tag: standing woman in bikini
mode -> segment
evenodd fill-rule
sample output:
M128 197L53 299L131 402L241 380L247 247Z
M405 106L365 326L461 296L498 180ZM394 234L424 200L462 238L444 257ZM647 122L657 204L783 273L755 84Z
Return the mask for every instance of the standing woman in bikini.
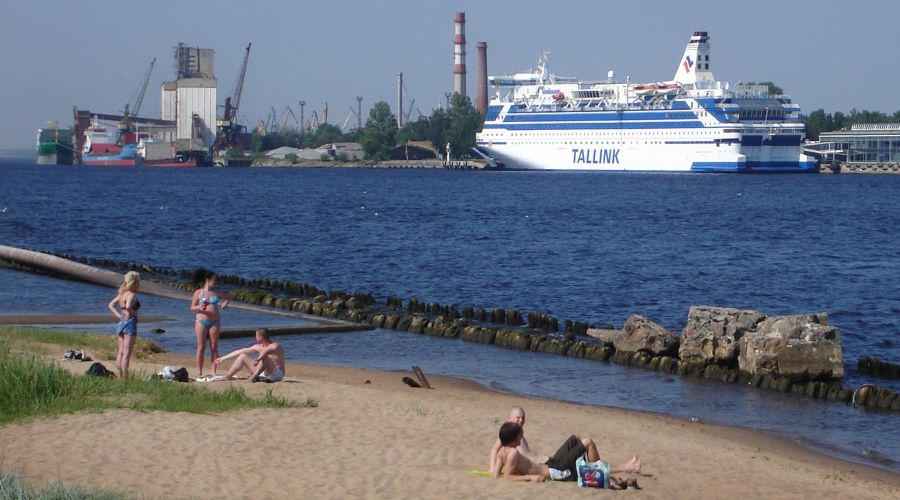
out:
M130 271L124 275L123 283L119 286L118 293L108 304L109 309L119 320L116 330L117 338L117 347L116 364L121 378L127 378L131 357L137 333L138 318L137 314L140 304L135 294L140 286L140 274L134 271Z
M216 367L212 362L218 357L218 345L220 326L220 313L222 309L226 308L229 302L227 294L216 288L217 278L216 273L200 267L193 273L193 282L197 288L193 294L190 310L196 312L195 333L197 342L196 357L198 377L202 376L207 339L209 340L210 350L210 357L213 375L215 375Z

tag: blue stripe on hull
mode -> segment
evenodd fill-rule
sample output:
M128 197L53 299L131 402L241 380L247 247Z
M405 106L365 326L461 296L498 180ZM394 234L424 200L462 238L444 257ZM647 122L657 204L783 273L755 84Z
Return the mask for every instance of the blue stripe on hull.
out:
M747 171L746 165L744 163L732 162L693 162L691 168L691 172L718 173L738 173Z

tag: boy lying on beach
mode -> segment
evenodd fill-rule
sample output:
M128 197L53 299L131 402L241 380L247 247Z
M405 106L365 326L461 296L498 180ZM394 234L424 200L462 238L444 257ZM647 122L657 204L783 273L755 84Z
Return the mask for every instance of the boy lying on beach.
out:
M576 460L584 454L589 462L600 461L596 446L588 437L590 446L586 449L582 439L574 435L570 436L562 445L553 456L544 463L535 463L520 452L517 448L521 443L523 436L522 426L514 422L505 422L499 429L500 448L496 453L496 458L492 461L491 476L495 478L503 477L509 480L540 482L550 480L577 481ZM628 463L610 466L610 473L639 473L641 466L640 458L633 457ZM636 482L611 478L610 483L621 490L628 486L636 486Z
M224 356L215 359L212 364L217 365L230 358L237 357L224 377L218 376L212 380L231 380L242 368L246 368L250 373L249 382L256 382L260 381L269 382L277 382L283 380L285 365L283 348L278 343L271 340L267 329L263 328L255 330L256 344L245 348L235 350Z

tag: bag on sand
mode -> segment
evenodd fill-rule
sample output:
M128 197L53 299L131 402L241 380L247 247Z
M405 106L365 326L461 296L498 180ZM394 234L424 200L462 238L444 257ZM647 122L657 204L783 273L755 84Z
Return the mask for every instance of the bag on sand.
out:
M103 365L99 362L94 362L87 370L84 375L94 376L98 376L113 377L116 375L111 371L109 370Z
M184 366L172 372L175 380L179 382L189 382L189 375L187 370Z
M609 465L605 462L601 460L594 462L590 462L586 460L584 454L576 460L576 468L578 475L578 483L580 487L599 488L609 488Z
M176 369L171 366L165 366L158 374L157 378L164 380L171 380L181 382L189 382L189 375L187 369L183 367Z

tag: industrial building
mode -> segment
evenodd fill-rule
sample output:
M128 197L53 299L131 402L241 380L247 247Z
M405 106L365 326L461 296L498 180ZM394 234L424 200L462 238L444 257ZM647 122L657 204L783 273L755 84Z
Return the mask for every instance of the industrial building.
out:
M827 144L826 150L833 152L839 152L842 160L849 164L900 164L900 124L859 124L851 126L850 130L844 130L821 133L819 139L820 144Z
M217 82L214 72L214 50L189 47L183 43L179 43L174 50L176 69L176 80L172 82L164 82L161 86L161 119L175 121L176 125L175 139L179 141L203 141L199 144L191 144L190 149L203 149L211 146L216 134L216 114Z

